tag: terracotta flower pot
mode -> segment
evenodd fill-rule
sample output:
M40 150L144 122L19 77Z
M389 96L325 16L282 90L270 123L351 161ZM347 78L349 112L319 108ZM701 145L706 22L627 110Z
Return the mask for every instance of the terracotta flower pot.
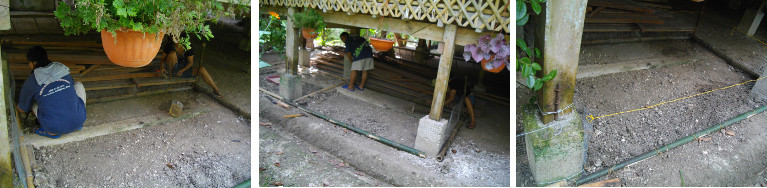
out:
M391 49L396 41L378 39L374 38L370 38L370 42L373 47L376 51L383 52L385 52Z
M319 34L315 32L315 29L309 28L302 28L301 30L302 36L306 39L311 39L311 40L315 39L318 35ZM313 33L315 34L312 34Z
M489 61L495 57L495 55L494 55L489 59L484 59L481 61L481 65L483 69L489 72L494 73L498 73L502 71L505 67L506 65L503 63L499 66L492 69L487 69L485 68L485 64L489 62Z
M101 31L102 44L105 52L110 60L115 64L126 67L141 67L150 63L157 55L164 36L164 32L154 33L146 33L130 30L117 30L114 38L111 33L105 30Z

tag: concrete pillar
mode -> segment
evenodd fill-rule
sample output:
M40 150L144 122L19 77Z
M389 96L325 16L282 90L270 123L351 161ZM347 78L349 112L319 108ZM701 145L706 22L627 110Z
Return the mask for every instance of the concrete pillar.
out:
M759 79L761 80L757 80L756 84L754 86L751 91L751 94L759 99L766 101L767 101L767 79ZM767 67L765 67L762 74L759 76L766 76L767 74Z
M553 80L545 82L542 88L536 94L543 115L535 104L525 106L523 116L524 133L534 132L525 136L526 148L529 164L535 180L539 186L569 178L576 177L582 170L582 163L585 157L584 134L580 116L572 107L566 108L572 104L580 49L586 9L587 0L549 0L545 4L540 15L536 16L535 42L535 46L541 50L543 57L542 71L539 72L539 76L547 74L552 70L557 70L558 74ZM546 112L555 112L561 110L563 112L550 114Z
M764 16L763 8L765 5L766 0L759 0L754 2L753 1L753 6L749 7L744 14L740 21L738 25L738 29L747 33L748 36L752 36L756 31L761 21Z
M427 46L426 40L424 39L419 39L418 42L418 44L415 51L416 51L415 54L414 61L418 63L424 63L425 57L426 57L424 53L428 51Z
M291 100L300 97L302 93L301 78L297 73L298 63L299 59L298 54L301 39L298 28L295 28L295 25L292 16L296 12L295 8L291 7L288 10L287 20L286 33L286 70L280 77L280 85L279 92L280 96L287 100Z
M430 114L424 117L420 120L416 139L415 148L424 152L429 156L436 156L440 148L450 134L449 132L453 128L448 126L448 121L441 118L441 115L446 96L446 92L448 87L448 81L451 68L455 45L455 36L458 26L450 24L445 26L445 29L443 39L446 45L441 57L438 71Z
M5 109L9 109L16 110L13 101L8 101L7 91L10 91L10 82L13 81L10 77L7 62L6 54L3 51L1 59L2 72L0 75L0 81L3 85L0 95L4 99L0 99L0 109L4 109L0 115L0 132L0 187L13 187L12 181L14 172L12 171L11 158L11 146L9 140L9 135L8 116ZM12 122L11 122L14 127L16 122Z

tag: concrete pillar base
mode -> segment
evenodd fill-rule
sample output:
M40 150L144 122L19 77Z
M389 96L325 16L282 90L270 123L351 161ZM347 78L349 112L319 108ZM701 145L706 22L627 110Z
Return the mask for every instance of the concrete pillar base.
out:
M279 91L279 95L285 99L286 100L291 101L294 99L301 97L302 91L302 85L301 76L299 75L295 75L288 73L283 73L280 77Z
M347 82L350 78L351 72L352 60L348 58L348 57L344 55L344 63L343 78L347 80Z
M535 181L541 186L568 178L577 178L579 173L583 168L583 161L585 157L585 150L584 145L585 139L580 116L574 109L570 115L564 115L558 120L553 121L548 124L542 123L535 107L525 107L523 118L524 132L531 132L550 125L552 126L525 136L526 150L530 167Z
M425 153L430 157L436 157L443 144L449 135L451 130L448 125L448 120L444 119L440 119L440 121L436 121L429 118L429 115L427 115L420 119L415 144L415 148Z
M311 54L309 50L306 49L308 48L303 48L299 50L299 65L306 67L310 67L310 54Z
M751 95L752 95L758 98L758 99L765 100L767 101L767 79L759 79L754 86L751 91ZM767 67L765 67L763 73L759 76L763 76L767 75Z

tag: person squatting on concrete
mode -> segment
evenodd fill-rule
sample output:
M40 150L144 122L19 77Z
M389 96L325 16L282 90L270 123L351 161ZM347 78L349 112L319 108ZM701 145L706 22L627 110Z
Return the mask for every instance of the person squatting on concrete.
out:
M340 36L341 40L345 43L345 58L352 59L351 72L349 83L342 86L344 88L354 91L355 88L362 91L365 89L365 84L367 79L368 71L373 69L374 65L372 55L372 49L365 39L361 37L357 36L349 36L349 33L343 32ZM357 74L357 71L362 71L362 76L360 84L356 88L355 86L355 82ZM355 52L359 46L363 46L359 54L355 56Z
M85 107L86 95L84 87L81 82L74 82L69 70L67 66L58 62L52 62L48 59L46 50L39 46L31 47L26 55L29 62L29 66L33 69L33 73L26 79L22 86L17 106L17 110L21 113L25 113L31 110L36 117L41 127L35 130L36 134L53 138L58 138L63 134L67 134L81 129L86 119L86 111Z
M170 74L177 77L188 78L193 78L192 69L194 62L194 52L191 48L187 50L181 45L170 40L166 42L163 48L163 52L161 58L160 69L163 75ZM198 73L209 86L213 89L214 93L218 97L223 97L222 93L216 85L208 72L204 67L200 66L198 70ZM168 69L165 69L167 65Z

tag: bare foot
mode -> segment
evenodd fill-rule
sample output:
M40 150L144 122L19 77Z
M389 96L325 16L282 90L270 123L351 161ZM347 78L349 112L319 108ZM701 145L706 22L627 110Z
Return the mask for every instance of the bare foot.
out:
M476 124L473 120L468 126L467 124L467 128L472 129L476 127Z

